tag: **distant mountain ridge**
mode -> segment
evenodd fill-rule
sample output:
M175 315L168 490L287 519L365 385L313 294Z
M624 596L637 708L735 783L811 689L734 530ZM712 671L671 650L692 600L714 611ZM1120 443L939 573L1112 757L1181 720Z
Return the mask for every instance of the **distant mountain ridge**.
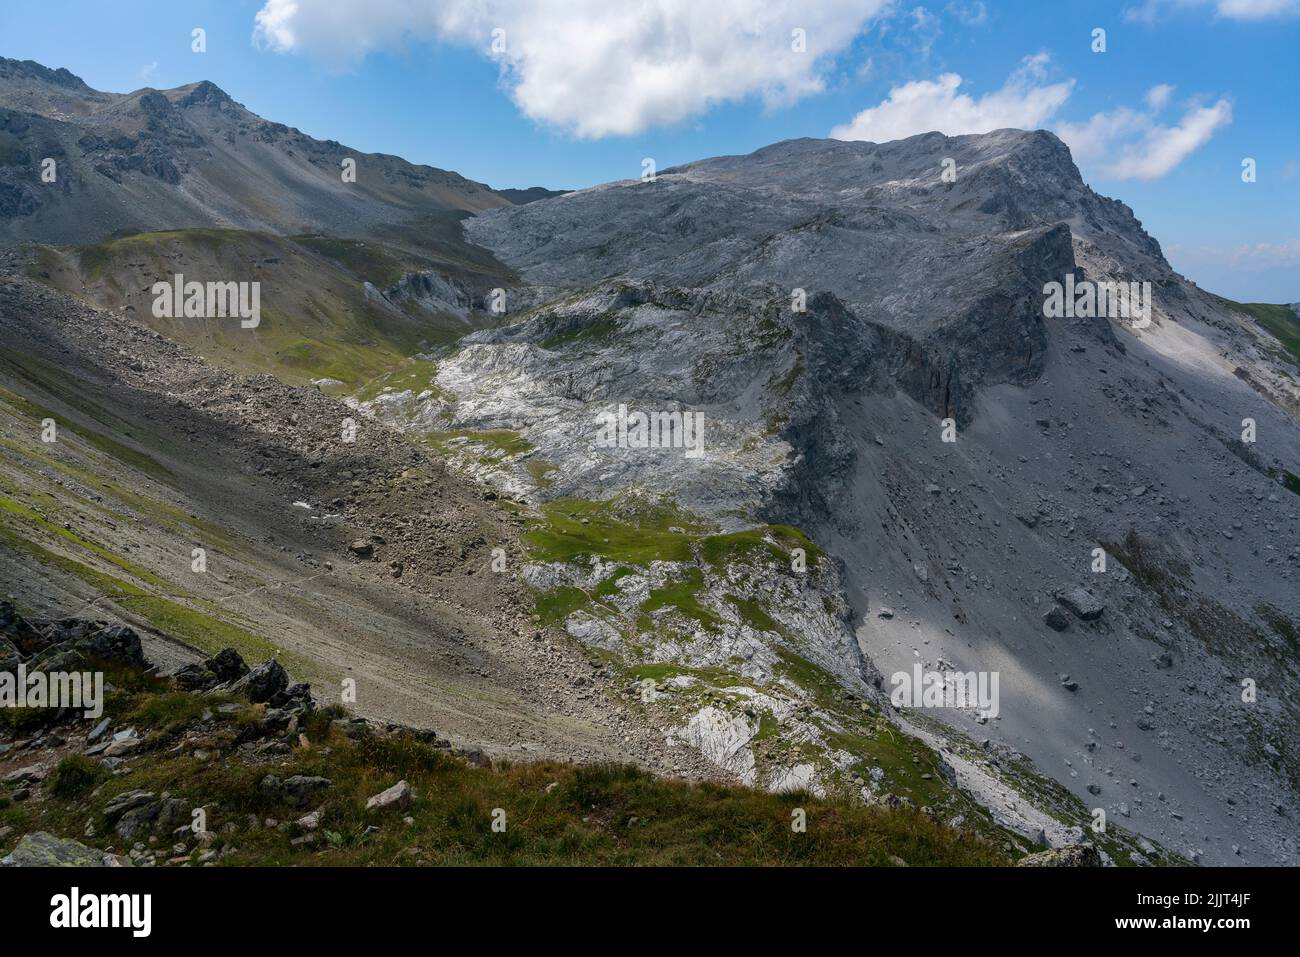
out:
M95 91L67 69L51 69L33 62L0 58L0 242L90 243L127 232L216 227L289 234L320 231L343 236L364 236L374 227L511 205L511 197L455 173L409 162L394 156L356 151L332 140L319 140L250 112L209 80L166 90L146 88L122 95ZM343 164L348 158L356 160L355 182L345 182ZM42 180L44 160L54 160L52 183Z

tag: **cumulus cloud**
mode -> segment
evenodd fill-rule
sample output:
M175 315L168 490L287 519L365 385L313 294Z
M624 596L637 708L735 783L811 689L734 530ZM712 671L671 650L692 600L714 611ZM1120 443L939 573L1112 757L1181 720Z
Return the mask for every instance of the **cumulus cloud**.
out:
M1112 111L1096 113L1084 123L1060 123L1056 133L1069 145L1076 160L1082 164L1096 163L1102 176L1113 179L1154 180L1166 175L1209 140L1217 130L1232 121L1232 103L1225 97L1208 106L1195 103L1188 106L1176 124L1167 126L1159 121L1159 115L1169 101L1174 88L1163 84L1149 89L1145 97L1146 109L1140 110L1122 107Z
M1126 20L1152 23L1160 19L1168 12L1181 9L1211 9L1220 18L1242 21L1259 21L1300 17L1300 0L1145 0L1141 4L1123 9L1123 15Z
M1229 264L1234 268L1253 270L1264 270L1279 267L1289 267L1300 266L1300 238L1288 238L1275 242L1266 242L1237 246L1229 252Z
M1074 85L1073 79L1051 84L1046 81L1050 59L1045 52L1026 58L1001 88L976 98L959 90L964 80L956 73L941 74L936 80L920 80L893 87L884 101L859 113L849 123L833 128L831 136L838 139L883 142L926 132L938 131L948 135L983 133L1002 128L1039 128L1052 118L1069 97Z
M524 115L586 138L635 133L652 126L676 123L718 104L759 95L768 106L785 105L824 89L827 66L889 4L889 0L709 0L644 0L632 5L599 0L371 0L343 4L332 0L267 0L255 16L254 43L280 53L303 52L345 69L372 52L400 47L411 40L447 42L476 49L500 64L503 83Z
M1276 240L1251 243L1189 246L1175 243L1168 245L1166 252L1180 270L1204 272L1208 270L1230 273L1267 273L1285 271L1290 281L1289 291L1283 294L1293 300L1299 294L1295 286L1294 268L1300 267L1300 237L1285 237ZM1260 301L1274 301L1278 300L1261 299Z

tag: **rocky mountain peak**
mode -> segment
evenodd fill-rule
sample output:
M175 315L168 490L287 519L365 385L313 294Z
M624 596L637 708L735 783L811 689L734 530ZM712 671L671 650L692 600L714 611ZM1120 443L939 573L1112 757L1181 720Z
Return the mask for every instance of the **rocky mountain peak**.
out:
M183 107L202 105L218 107L234 103L233 99L222 89L210 81L206 80L177 88L169 92L176 98L176 105Z
M314 139L294 128L255 116L209 79L165 90L148 87L125 94L94 91L66 70L53 70L28 61L4 60L0 62L0 135L9 137L0 145L19 161L0 166L0 244L17 239L65 243L97 242L120 232L222 226L274 233L325 232L354 236L376 226L408 223L455 210L470 212L509 204L512 200L458 174ZM59 157L59 189L43 188L31 175L30 164L41 157ZM366 171L353 182L342 180L339 163L349 156Z
M72 90L91 91L81 78L64 68L51 69L31 60L20 60L0 57L0 81L34 81Z

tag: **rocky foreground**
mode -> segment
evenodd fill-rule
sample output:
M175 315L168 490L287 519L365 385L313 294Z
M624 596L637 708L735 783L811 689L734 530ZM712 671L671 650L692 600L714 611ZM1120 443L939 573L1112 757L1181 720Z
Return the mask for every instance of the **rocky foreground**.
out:
M1084 865L1101 863L1097 849L1084 845L1027 855L1009 842L1001 846L934 820L928 808L870 807L817 799L801 791L782 795L656 778L632 767L494 763L477 751L457 750L435 733L351 717L340 706L318 707L307 685L293 682L274 658L251 667L231 648L164 676L146 662L138 634L128 627L81 619L29 620L0 602L0 656L5 668L50 666L105 672L105 714L92 720L69 708L0 709L0 866L212 866L216 865L512 863L950 865Z

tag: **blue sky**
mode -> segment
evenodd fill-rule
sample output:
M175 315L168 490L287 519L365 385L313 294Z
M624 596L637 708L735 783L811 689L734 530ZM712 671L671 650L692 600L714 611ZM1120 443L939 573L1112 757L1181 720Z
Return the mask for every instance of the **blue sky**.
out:
M893 4L880 0L638 0L634 3L530 0L135 0L113 4L61 0L7 0L0 9L0 54L66 67L97 88L120 92L211 79L252 111L320 137L457 171L495 186L579 187L639 175L643 156L663 167L706 156L747 151L787 137L832 135L881 140L933 128L952 134L1005 125L1045 126L1068 140L1090 185L1131 205L1177 268L1212 290L1247 301L1300 301L1300 0L1126 0L1068 3L957 0ZM206 30L207 52L191 52L192 28ZM805 50L794 56L791 26L805 30ZM1092 52L1094 28L1106 29L1106 52ZM1242 160L1256 160L1256 181L1242 182ZM494 52L492 30L504 31Z

